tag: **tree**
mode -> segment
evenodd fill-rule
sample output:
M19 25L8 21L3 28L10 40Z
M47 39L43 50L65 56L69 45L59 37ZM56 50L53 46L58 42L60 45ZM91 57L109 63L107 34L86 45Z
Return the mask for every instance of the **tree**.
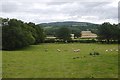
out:
M118 25L114 25L115 27L114 35L113 35L115 40L118 40L119 45L120 43L120 23L116 24Z
M70 36L71 33L69 29L65 27L60 27L62 28L59 28L56 34L57 38L63 41L67 41L71 40L71 34Z
M33 36L34 36L35 40L35 44L42 43L44 42L45 36L44 29L43 31L42 26L38 25L34 25L36 24L30 22L30 23L27 24L30 26L32 27L30 28L34 28L29 31L31 31Z
M120 30L118 26L114 24L113 25L107 22L103 23L98 29L98 37L99 35L98 39L101 40L106 40L107 44L108 42L109 44L110 40L115 40L113 41L118 40L118 37L120 33Z
M106 40L108 43L111 38L111 36L110 29L111 31L110 27L113 26L111 24L106 22L107 23L103 23L99 28L99 33L98 31L99 39Z
M28 46L35 43L36 41L36 36L38 36L37 31L35 30L38 30L32 27L26 23L25 23L20 20L14 19L9 19L11 20L7 19L2 19L2 49L8 50L12 50L21 48L27 46ZM41 35L42 35L42 34L38 34ZM34 26L36 26L35 24ZM42 33L42 31L40 32Z
M39 26L34 24L35 23L25 23L20 20L14 19L10 19L6 18L8 19L2 19L2 49L9 50L19 49L20 48L31 45L31 44L35 44L42 43L44 40L44 33L43 29Z

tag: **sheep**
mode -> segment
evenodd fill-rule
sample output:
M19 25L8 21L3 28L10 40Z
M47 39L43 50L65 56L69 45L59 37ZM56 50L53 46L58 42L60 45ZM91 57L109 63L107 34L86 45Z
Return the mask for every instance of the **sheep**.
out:
M76 50L72 50L75 52L76 52Z
M114 51L119 51L117 49L115 50L115 48L111 49L107 49L105 50L106 52L110 51L110 52Z
M76 50L73 51L75 52L80 52L80 49L76 49Z
M108 50L105 51L108 52Z
M61 52L61 50L59 49L56 50L59 52Z
M78 52L78 50L74 50L74 52Z
M118 48L116 51L118 52Z
M76 49L79 51L80 51L80 49Z

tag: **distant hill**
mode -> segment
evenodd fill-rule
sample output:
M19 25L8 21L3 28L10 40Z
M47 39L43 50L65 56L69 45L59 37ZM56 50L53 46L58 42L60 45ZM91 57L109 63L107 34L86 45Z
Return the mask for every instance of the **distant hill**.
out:
M48 26L52 26L56 27L55 26L57 27L60 26L58 27L63 26L69 26L67 27L74 26L98 26L98 24L91 23L87 22L80 22L70 21L67 21L63 22L56 22L46 23L42 23L40 24L47 27Z
M53 35L57 30L58 29L61 27L68 27L71 31L73 33L80 33L80 31L84 31L89 30L96 33L97 31L98 26L99 28L99 24L97 24L86 22L80 22L70 21L67 21L63 22L57 22L43 23L42 23L38 25L42 25L44 28L47 34Z

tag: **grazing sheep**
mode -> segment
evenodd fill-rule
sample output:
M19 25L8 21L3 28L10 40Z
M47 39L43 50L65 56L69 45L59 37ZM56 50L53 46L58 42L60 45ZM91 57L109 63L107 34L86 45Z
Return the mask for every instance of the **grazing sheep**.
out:
M80 52L80 49L76 49L76 50L73 51L75 52Z
M59 52L61 52L61 50L59 49L56 50Z
M108 52L108 50L105 51Z
M80 51L80 49L77 50Z
M115 50L115 48L111 49L104 50L107 52L110 51L110 52L115 51L119 51L117 50Z

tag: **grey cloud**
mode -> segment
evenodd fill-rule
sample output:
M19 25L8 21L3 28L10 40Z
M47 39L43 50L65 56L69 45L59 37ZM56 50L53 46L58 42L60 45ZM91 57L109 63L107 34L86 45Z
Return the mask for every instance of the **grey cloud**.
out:
M120 2L119 0L118 7L118 21L120 24Z
M35 21L36 23L41 22L46 22L50 21L49 22L53 20L53 22L56 18L56 21L63 20L63 21L66 20L76 20L76 21L82 17L83 16L94 16L99 18L94 22L101 20L99 21L103 20L104 21L106 19L111 19L116 20L118 16L117 15L117 9L116 7L108 6L108 4L112 3L110 2L75 2L77 1L69 2L70 1L66 2L52 2L49 0L46 2L39 2L42 0L37 1L31 0L28 2L27 0L23 0L19 1L20 0L14 1L16 0L11 0L11 2L6 3L2 4L3 9L1 10L4 12L4 16L7 16L7 14L12 14L8 16L10 17L15 16L16 18L20 18L21 15L18 13L22 13L22 15L26 15L28 17L24 17L21 19L28 20L30 19L25 19L29 17L30 18L35 18L31 20ZM34 7L34 4L38 4L37 6L39 7ZM63 19L59 18L62 17L63 17ZM35 17L38 16L40 17ZM95 20L94 18L93 20ZM18 3L20 4L17 4ZM65 17L67 18L64 18Z
M1 5L2 9L2 12L9 13L17 11L18 7L18 5L16 3L12 2L6 2L1 4L2 6Z
M72 3L70 2L48 2L45 4L50 5L61 5L69 3Z
M74 11L70 13L73 13L69 15L71 16L74 15L80 15L78 16L82 15L80 16L86 16L84 15L89 16L97 16L101 19L110 18L114 19L115 17L115 19L118 18L117 15L117 8L113 7L105 7L110 3L84 3L83 5L82 3L83 7L81 8L77 7L79 8Z

